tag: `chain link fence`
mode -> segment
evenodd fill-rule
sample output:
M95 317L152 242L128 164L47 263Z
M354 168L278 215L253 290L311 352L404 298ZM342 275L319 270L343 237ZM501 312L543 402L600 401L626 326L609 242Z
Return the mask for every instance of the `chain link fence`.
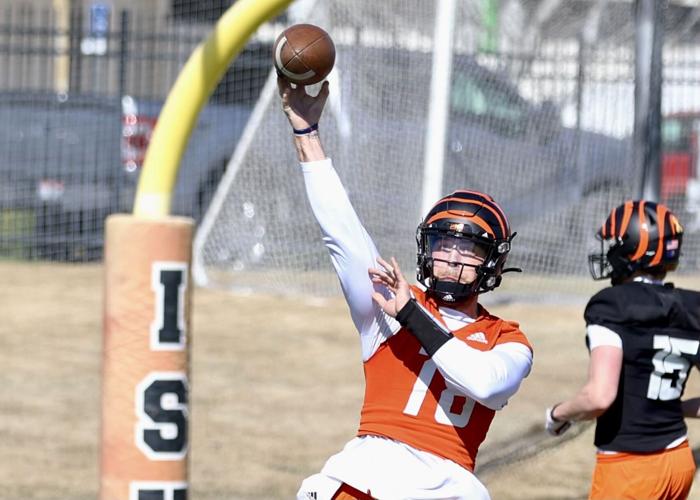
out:
M112 10L107 4L80 5L65 13L33 3L6 2L0 8L0 63L5 69L0 76L0 257L84 261L101 259L104 217L115 212L130 212L143 159L160 110L172 84L195 47L211 31L212 21L202 8L194 13L177 4L168 17L133 9ZM269 41L251 40L216 88L201 116L181 164L172 212L201 219L269 71Z
M517 235L508 263L522 268L532 278L506 276L503 287L532 291L581 293L581 281L589 282L587 256L595 243L594 234L611 209L640 192L641 170L633 158L635 51L635 18L631 2L482 2L456 1L449 93L449 120L444 151L444 173L439 182L443 194L463 187L488 192L503 206ZM405 270L415 267L414 231L421 217L421 194L433 165L424 162L430 100L436 4L416 2L327 2L319 3L304 20L321 25L335 38L337 52L336 67L331 77L331 99L324 117L323 140L364 224L384 256L396 255ZM325 294L338 293L338 287L310 211L293 208L304 199L302 180L291 172L279 183L280 165L296 164L272 85L262 96L258 129L235 163L195 241L195 276L205 285L273 292ZM662 197L687 225L682 272L698 271L698 199L688 196L697 175L695 150L690 146L677 155L662 155ZM665 73L683 73L683 91L692 95L700 85L692 60L697 30L686 21L696 9L669 4L666 9L666 33L676 34L665 49ZM664 113L668 120L691 103L668 83L664 87Z
M453 51L450 127L445 150L444 192L465 186L489 192L505 207L518 234L510 262L535 275L584 276L593 233L608 211L625 199L638 196L640 173L633 160L635 30L632 2L506 0L502 2L464 1L457 2ZM140 4L118 9L101 3L84 4L64 13L37 3L6 2L0 6L0 62L6 70L0 78L0 200L0 257L81 261L101 259L103 220L108 213L130 211L143 156L160 109L181 67L230 2L218 2L215 9L205 2L173 1L150 13ZM411 236L421 215L417 200L422 177L423 135L428 108L434 12L432 5L338 1L320 4L307 19L328 29L338 46L338 83L344 115L329 111L324 136L359 211L383 253L397 255L407 269L413 267L415 250ZM314 222L300 214L292 235L279 230L303 195L293 181L281 183L272 174L282 162L295 163L273 101L259 140L271 141L263 155L238 174L231 191L231 206L201 257L222 286L260 287L260 269L276 275L268 290L291 289L289 283L280 284L276 266L289 268L289 282L300 283L297 270L330 272L327 280L310 271L308 293L337 293L324 249L319 247ZM687 228L681 273L700 269L700 200L697 163L700 120L700 52L697 48L700 8L669 1L664 9L662 198L678 215ZM181 165L172 212L203 219L270 72L270 46L287 21L285 17L260 29L224 77L202 113ZM401 196L386 197L388 181ZM375 184L385 191L375 192L367 187ZM352 125L352 141L344 135Z

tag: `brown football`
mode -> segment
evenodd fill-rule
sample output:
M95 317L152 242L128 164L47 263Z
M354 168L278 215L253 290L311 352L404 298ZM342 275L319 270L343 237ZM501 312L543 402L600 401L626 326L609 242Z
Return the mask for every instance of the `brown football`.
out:
M296 24L283 31L276 40L273 47L273 60L278 73L291 82L302 85L311 85L322 81L332 70L335 60L335 46L327 32L317 26L309 24Z

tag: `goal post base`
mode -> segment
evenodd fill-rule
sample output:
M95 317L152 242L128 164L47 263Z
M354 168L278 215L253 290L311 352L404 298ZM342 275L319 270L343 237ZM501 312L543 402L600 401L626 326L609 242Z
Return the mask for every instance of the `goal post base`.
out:
M144 498L143 491L151 495L163 492L162 498L179 498L186 493L187 480L189 398L188 365L190 334L191 289L190 268L194 221L188 218L172 217L148 219L119 214L107 217L105 234L103 334L100 500Z

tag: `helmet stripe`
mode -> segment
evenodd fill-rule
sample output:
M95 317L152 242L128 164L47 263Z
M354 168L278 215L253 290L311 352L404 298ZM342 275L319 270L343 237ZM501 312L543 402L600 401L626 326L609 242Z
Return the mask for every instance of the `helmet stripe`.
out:
M624 208L622 216L622 220L620 225L620 229L617 235L610 235L615 236L623 237L625 234L631 218L633 212L634 202L628 201L624 203Z
M425 224L429 224L437 220L448 218L452 216L456 213L460 216L465 218L475 223L492 237L494 238L496 237L493 230L487 222L482 218L465 211L459 210L460 211L450 210L444 210L433 215Z
M444 198L454 197L453 196L459 197L463 194L475 195L485 200L492 201L494 200L488 195L484 193L477 191L464 189L460 189L449 195Z
M638 201L638 210L639 222L638 220L640 241L636 251L630 259L633 261L640 259L645 253L647 251L648 245L649 234L647 226L645 210L645 200Z
M458 190L453 193L446 198L456 197L461 199L463 194L474 195L478 197L480 201L485 203L485 206L489 207L492 211L496 212L502 221L506 221L502 225L507 227L507 218L505 213L497 202L490 196L486 194L475 191L465 190ZM465 201L477 201L470 197L464 197Z
M604 222L602 227L600 233L603 239L607 239L613 236L615 231L617 214L617 206L612 211L609 216Z
M496 236L493 230L490 226L485 220L480 217L476 216L472 216L470 219L472 220L488 233L491 237L496 238Z
M503 237L507 238L510 232L506 220L505 216L500 208L496 203L487 198L485 199L491 203L485 203L479 200L471 199L463 199L459 197L450 196L442 199L440 203L450 201L459 201L466 204L471 204L484 207L495 215L500 227ZM488 231L493 235L493 230ZM458 195L459 191L453 194ZM435 218L431 217L431 222ZM474 193L482 196L480 193Z
M675 225L672 220L673 214L672 214L669 212L671 211L667 212L666 217L668 217L669 226L671 231L671 235L674 236L676 235L676 229Z
M623 215L618 213L617 207L612 210L613 211L612 215L610 219L610 236L614 235L616 230L618 214L621 217Z
M657 205L656 212L659 238L658 236L657 248L654 256L648 265L653 266L660 264L663 254L663 247L665 243L665 225L668 209L663 205Z
M672 213L671 214L670 209L668 213L669 223L670 228L671 226L671 231L673 236L676 236L683 233L683 229L676 216Z

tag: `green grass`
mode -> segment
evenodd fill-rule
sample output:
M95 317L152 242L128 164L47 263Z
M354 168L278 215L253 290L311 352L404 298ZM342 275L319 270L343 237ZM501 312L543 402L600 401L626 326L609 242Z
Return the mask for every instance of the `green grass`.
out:
M34 232L35 224L35 215L33 210L29 209L8 209L4 210L0 210L0 259L8 259L27 258L29 252L30 238Z

